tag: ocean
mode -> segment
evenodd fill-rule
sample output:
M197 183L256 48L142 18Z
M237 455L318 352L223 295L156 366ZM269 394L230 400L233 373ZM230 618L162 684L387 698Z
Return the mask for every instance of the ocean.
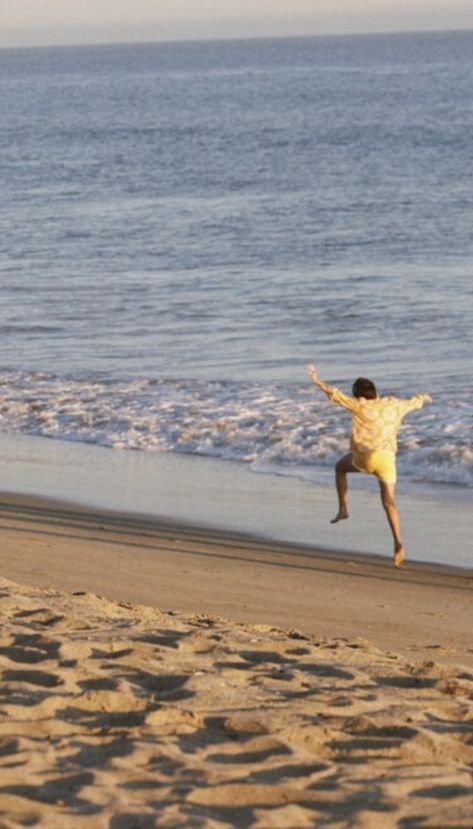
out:
M404 481L450 497L473 486L472 412L473 160L473 32L443 33L1 50L0 195L0 430L4 435L38 437L140 452L196 455L245 465L253 471L324 482L335 460L348 449L349 415L331 405L306 377L306 363L315 362L322 377L348 391L357 375L372 377L382 394L431 393L435 403L407 417L400 434L399 472Z

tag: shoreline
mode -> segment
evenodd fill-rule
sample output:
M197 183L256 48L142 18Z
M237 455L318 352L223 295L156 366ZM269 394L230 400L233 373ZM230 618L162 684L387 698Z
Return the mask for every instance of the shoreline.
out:
M384 650L392 649L410 658L434 659L447 664L460 663L473 667L473 652L470 632L473 626L473 572L465 569L409 561L399 569L382 557L325 549L321 546L279 542L248 535L100 510L92 511L40 499L3 495L0 499L0 570L5 578L41 588L92 592L111 600L195 613L209 613L239 622L294 627L312 635L355 637L368 640Z
M329 523L336 510L336 498L333 482L312 482L301 477L254 472L243 463L171 453L152 453L112 450L90 445L43 438L0 434L0 459L4 492L34 498L40 494L49 500L79 506L84 510L122 513L156 521L252 536L276 542L314 546L335 551L344 550L351 555L373 554L391 560L392 540L380 502L376 484L369 476L357 476L350 486L350 520L333 526ZM473 558L469 552L473 530L473 517L467 493L415 493L400 481L397 498L408 560L473 568Z
M38 495L26 495L20 492L4 492L0 491L0 518L12 511L19 519L34 522L35 518L43 521L49 517L56 522L66 524L70 522L89 527L95 525L107 531L128 532L138 535L164 535L187 537L211 543L258 547L279 552L291 551L305 556L322 555L333 559L355 561L365 565L371 564L391 568L392 559L380 553L364 552L355 552L342 548L274 539L263 534L259 535L254 533L186 521L177 521L171 517L162 519L151 514L100 508L67 500L56 499ZM411 560L407 559L402 566L394 571L400 573L408 567L412 572L428 574L439 578L443 575L462 578L473 581L473 568L441 562Z

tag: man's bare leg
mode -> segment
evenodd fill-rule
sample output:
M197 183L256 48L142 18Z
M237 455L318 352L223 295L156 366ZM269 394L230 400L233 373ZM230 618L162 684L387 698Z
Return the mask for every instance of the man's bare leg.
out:
M395 566L400 566L405 558L405 553L400 533L400 523L399 516L395 502L395 484L380 481L381 501L387 516L388 521L394 540L394 562Z
M347 505L347 493L348 489L347 478L347 473L352 472L359 472L359 470L353 465L351 453L341 459L336 465L335 469L336 475L336 486L339 504L339 509L337 515L331 521L332 524L336 523L341 520L347 519L349 516Z

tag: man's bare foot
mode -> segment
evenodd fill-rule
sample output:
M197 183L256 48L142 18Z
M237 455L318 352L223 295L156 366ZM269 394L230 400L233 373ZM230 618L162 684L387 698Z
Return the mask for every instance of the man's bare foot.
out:
M401 544L400 546L396 547L394 554L394 565L398 567L401 565L405 558L405 553L403 545Z
M334 518L335 519L332 519L330 523L334 524L349 517L348 511L345 509L341 509Z

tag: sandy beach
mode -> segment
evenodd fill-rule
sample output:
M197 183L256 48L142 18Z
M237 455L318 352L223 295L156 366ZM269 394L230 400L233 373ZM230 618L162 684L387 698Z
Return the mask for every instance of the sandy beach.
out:
M472 208L468 177L473 149L473 35L460 2L356 3L248 3L144 3L56 3L9 3L0 28L2 103L0 443L0 829L473 829L473 566L471 340ZM391 452L389 473L349 474L346 510L333 471L350 448ZM395 450L400 527L376 475L392 482ZM402 540L406 561L394 568L393 546Z
M472 571L415 563L396 571L388 560L344 554L153 521L117 513L95 512L40 500L2 496L0 508L1 624L0 827L147 829L154 827L325 827L366 829L382 827L471 828L473 809L471 770L473 759Z

